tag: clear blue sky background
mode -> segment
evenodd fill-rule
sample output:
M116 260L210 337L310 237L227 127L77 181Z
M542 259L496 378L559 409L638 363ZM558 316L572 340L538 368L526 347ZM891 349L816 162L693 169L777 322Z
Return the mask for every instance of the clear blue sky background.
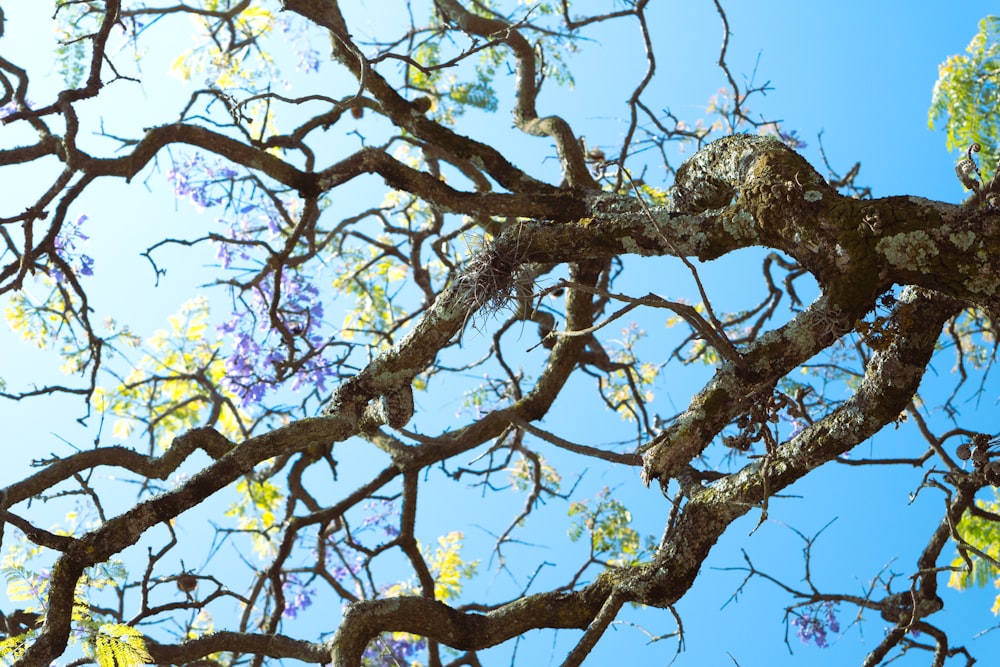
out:
M824 174L815 135L822 130L828 158L841 173L861 161L860 183L872 186L875 196L910 194L957 203L963 196L941 133L927 131L927 110L939 62L964 48L992 3L870 2L732 1L725 5L732 33L728 61L736 80L770 81L773 91L750 102L753 112L780 120L809 144L803 153ZM814 582L828 592L856 593L885 566L906 574L941 514L941 494L923 492L911 506L906 503L923 473L883 467L860 470L828 466L789 491L802 497L771 501L771 521L747 537L759 517L754 511L733 526L707 561L701 579L678 606L686 633L684 650L675 665L855 665L881 638L883 622L870 613L862 626L848 628L853 611L840 612L845 632L826 650L801 645L790 630L791 655L784 645L783 607L793 601L762 580L753 581L737 600L727 605L743 574L710 570L743 565L743 548L762 569L795 585L801 583L803 543L787 526L810 536L836 518L814 547ZM215 213L195 213L187 202L176 202L162 175L170 165L163 155L161 174L146 172L127 189L115 182L101 185L76 208L91 217L89 254L95 256L95 322L109 314L129 324L146 337L210 276L211 250L169 251L159 257L171 270L159 289L141 250L161 236L196 237L212 226ZM482 578L469 589L469 600L482 592L493 601L514 595L524 584L531 563L543 560L573 568L580 549L563 538L565 506L550 507L530 521L525 539L539 544L520 548L516 580L487 566L491 531L504 526L523 500L512 493L465 500L425 493L419 527L425 542L452 529L463 529L469 541L467 556L483 558ZM648 99L690 121L703 116L707 99L726 83L715 62L723 34L717 12L709 0L651 4L659 71ZM595 33L572 68L578 84L572 91L550 85L539 104L541 113L564 113L588 142L613 150L623 135L624 100L640 76L637 33L621 23L615 31ZM90 445L98 433L96 419L81 427L72 420L82 413L78 401L47 400L0 404L0 418L6 426L0 485L22 478L31 459ZM169 60L157 51L169 45L163 32L142 69L150 77L142 89L117 84L85 106L118 134L174 119L187 93L178 81L161 76ZM6 3L7 23L0 54L33 67L32 98L41 104L50 101L40 79L55 76L47 28L48 3ZM1000 633L973 637L998 622L989 610L995 590L947 594L946 611L929 620L945 623L955 644L967 644L985 665L1000 652ZM606 484L616 488L643 532L659 535L667 508L658 491L641 489L632 472L604 473L562 468L567 486L581 473L580 493L590 497ZM545 423L551 430L593 444L623 440L630 432L605 414L588 389L572 406L563 401ZM648 646L643 633L624 623L615 626L587 664L668 663L677 644L671 638ZM0 331L0 375L14 388L61 379L55 362L22 346L6 331ZM502 140L517 160L536 160L536 173L552 175L547 141L512 137L504 110L494 117L470 113L462 129L473 135ZM746 299L740 278L755 259L742 256L705 268L710 294L723 309L739 307ZM706 373L671 366L657 388L655 409L665 416L681 410ZM520 659L531 665L558 664L578 632L531 636L517 648ZM924 450L922 441L906 429L883 433L857 449L857 456L915 455ZM19 195L42 188L36 176L8 169L0 175L0 215L10 215L30 202ZM417 400L435 418L419 412L413 425L433 434L462 406L459 394L431 394ZM352 488L374 464L359 446L339 449L342 476L333 493ZM643 272L653 283L633 286L672 297L692 294L684 274L667 269ZM291 633L304 639L332 629L329 610L317 605ZM647 610L623 614L658 635L676 629L668 613ZM182 534L200 536L210 512L186 514ZM32 139L15 127L0 127L0 148ZM383 1L366 0L355 5L378 28ZM554 567L545 569L533 591L565 581L565 572ZM999 388L993 382L979 407L982 417L991 415ZM927 665L927 654L917 653L894 664ZM662 334L662 323L649 319L642 322L654 338ZM949 361L935 366L942 382L949 382ZM91 137L95 152L109 152L113 145ZM490 663L506 665L507 646ZM332 90L342 81L325 68ZM471 337L469 347L488 344ZM555 462L559 453L543 450Z

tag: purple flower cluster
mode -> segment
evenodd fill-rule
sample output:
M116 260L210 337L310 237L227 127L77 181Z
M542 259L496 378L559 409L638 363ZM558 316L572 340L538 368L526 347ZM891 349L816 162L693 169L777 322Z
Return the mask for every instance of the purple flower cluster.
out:
M796 635L806 645L812 639L818 647L824 648L828 647L827 632L840 633L839 622L835 615L835 603L827 601L806 607L804 611L793 618L791 622L796 630Z
M384 633L369 644L364 653L362 664L366 667L397 667L410 664L419 659L422 652L426 651L427 641L423 638L405 633ZM365 587L357 577L364 567L366 555L351 543L330 536L325 553L325 565L336 580L348 588ZM390 539L398 535L397 518L400 512L396 502L385 499L373 499L362 507L364 517L361 528L354 533L356 537L367 530L381 532ZM293 597L289 594L292 590L297 595L302 595L294 587L296 583L289 587L287 583L295 577L291 576L286 581L286 597ZM314 594L311 590L305 592L305 599ZM361 597L369 597L359 589ZM383 589L379 594L384 594L387 589ZM289 602L289 610L294 606ZM285 616L290 615L286 609ZM294 607L297 611L302 607Z
M265 268L265 275L239 294L241 306L218 330L232 338L232 350L226 361L227 374L223 386L239 397L243 406L259 403L268 392L292 378L293 391L308 385L324 393L326 382L335 377L334 366L323 359L320 352L326 340L319 332L323 322L324 311L319 292L310 277L301 272L288 269L280 273L280 282L275 286L276 274ZM277 238L283 236L281 217L271 201L235 203L243 198L234 188L240 187L235 170L220 163L211 166L200 153L195 153L171 169L168 175L176 196L187 198L200 209L226 204L235 215L219 220L228 226L225 236L215 236L218 258L223 269L235 269L234 262L265 265L253 252L268 243L266 237ZM277 308L273 307L277 293Z
M282 614L285 618L295 619L299 613L309 607L312 603L312 599L316 594L315 589L310 588L306 588L305 584L295 574L288 574L283 583L282 588L285 599L285 608Z
M380 528L384 536L391 539L396 537L399 533L398 527L394 517L399 517L399 510L392 501L383 499L384 500L373 500L367 504L362 508L366 513L361 529L376 529Z
M320 354L306 355L300 359L295 348L290 350L272 326L271 307L274 296L274 274L272 273L252 287L244 301L245 308L234 311L230 318L218 328L233 339L232 351L226 362L227 373L224 386L240 397L244 406L259 402L269 391L287 378L290 371L293 377L292 390L298 390L307 385L325 393L327 381L335 377L334 367L327 363ZM281 274L280 291L280 303L276 313L285 329L313 349L321 347L325 340L317 331L322 324L324 312L318 289L300 272L286 271Z
M411 663L410 659L426 649L426 639L411 635L384 633L368 645L362 657L362 664L366 667L397 667Z
M354 562L340 565L334 565L331 570L334 577L337 581L343 583L347 580L360 572L362 565L359 557ZM328 567L331 561L336 555L333 550L328 550L327 555Z
M797 131L794 130L790 132L780 131L778 133L778 138L789 147L796 150L800 150L807 147L807 143L799 138L797 135Z
M212 167L206 163L201 153L196 153L187 158L180 166L176 166L169 171L167 176L169 181L173 184L175 195L179 197L187 197L201 210L220 204L228 198L228 191L220 185L225 182L229 182L237 176L237 172L229 167L221 166Z
M296 70L307 74L318 72L322 59L320 52L311 45L308 40L308 33L300 24L298 25L287 17L283 17L280 21L280 29L283 37L294 46L297 59Z
M11 99L10 101L0 107L0 119L2 119L20 110L19 109L17 100ZM33 102L27 98L26 103L29 109L33 107Z
M386 499L373 499L360 508L365 514L360 528L353 533L358 536L368 531L381 532L390 539L395 538L399 533L396 517L400 514L399 509L394 501ZM343 543L336 545L336 540L332 535L329 539L329 546L326 550L326 567L330 568L335 578L342 583L362 570L363 554L354 546ZM344 549L355 555L354 560L349 563Z
M222 223L228 223L227 240L220 240L216 242L216 255L223 269L230 269L235 259L246 261L251 261L251 256L248 251L255 238L255 233L252 227L250 218L247 214L254 207L248 206L240 210L239 215L235 220L229 221L223 217L217 220Z
M789 439L793 438L803 431L807 425L805 421L800 417L791 415L783 411L778 414L782 420L791 423L792 429L788 436Z
M87 242L90 238L81 232L81 228L88 218L87 214L82 214L74 221L64 222L54 241L55 252L73 268L76 273L82 276L93 276L94 260L89 256L79 251L78 246ZM65 278L59 270L53 268L53 275L59 282Z

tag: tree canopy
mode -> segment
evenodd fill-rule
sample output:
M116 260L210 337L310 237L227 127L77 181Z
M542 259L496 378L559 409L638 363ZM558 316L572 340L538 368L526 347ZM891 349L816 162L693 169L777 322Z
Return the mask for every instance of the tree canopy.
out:
M51 18L56 48L47 62L24 61L9 45L15 10L0 0L1 293L10 330L0 368L2 409L70 411L93 438L45 456L46 444L12 443L38 454L0 493L8 608L2 610L0 660L17 665L462 665L540 663L534 631L553 631L545 662L582 664L622 618L648 629L665 663L689 641L678 606L702 577L711 549L744 516L753 532L778 520L794 483L836 468L859 480L908 469L910 492L874 520L931 497L936 520L918 547L850 589L823 587L812 564L823 540L796 528L805 576L771 571L743 551L732 596L747 599L749 582L765 581L785 595L775 650L802 640L821 648L850 625L871 629L862 664L972 664L980 655L951 636L943 592L1000 581L1000 466L993 428L995 317L1000 311L1000 184L996 180L997 18L986 17L966 52L942 62L928 117L960 154L954 170L967 198L957 204L909 195L881 197L856 164L813 166L799 153L806 143L779 120L750 111L771 85L736 75L729 65L731 26L722 2L707 3L719 24L718 94L689 116L670 110L658 48L669 36L648 0L595 3L453 0L342 3L335 0L57 1ZM586 139L576 83L589 58L626 31L636 59L620 63L629 89L616 109L614 141ZM886 430L905 447L858 447ZM158 225L158 209L173 207L177 227Z

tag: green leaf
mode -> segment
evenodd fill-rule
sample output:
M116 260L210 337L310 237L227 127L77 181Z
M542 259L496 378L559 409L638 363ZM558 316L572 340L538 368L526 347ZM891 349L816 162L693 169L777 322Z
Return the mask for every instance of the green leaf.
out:
M996 172L1000 142L1000 122L995 111L1000 93L1000 17L990 15L979 22L979 30L966 49L966 54L951 55L939 67L939 77L934 87L928 122L932 129L943 126L946 131L946 144L949 150L966 151L971 144L978 143L982 146L981 159L984 178L989 178Z
M975 516L967 512L963 517L957 528L958 533L965 542L995 560L1000 560L1000 525L986 518ZM961 591L972 585L981 588L989 584L1000 585L1000 570L989 561L972 553L968 553L972 564L971 570L968 569L968 563L961 555L957 555L951 564L954 569L949 579L948 585ZM977 501L977 505L988 512L997 513L1000 509L1000 503ZM995 614L1000 613L1000 595L994 602L993 610Z
M122 624L104 624L91 636L85 642L85 650L97 660L99 667L138 667L153 661L147 650L142 633L130 626Z
M6 665L12 665L21 658L29 646L28 638L35 633L29 632L12 637L8 637L0 642L0 660Z
M451 89L450 94L451 98L459 103L492 112L496 111L498 106L498 101L492 86L484 82L480 81L478 82L457 84Z
M4 575L7 581L7 598L13 602L31 602L42 608L47 594L48 581L39 577L22 566L18 565L11 565L4 568Z
M569 516L576 517L569 531L569 536L572 541L577 541L587 532L590 536L592 557L601 559L611 566L622 566L636 564L642 560L646 551L642 546L638 531L631 527L632 516L629 510L616 498L611 497L609 487L604 487L594 501L575 502L570 505Z

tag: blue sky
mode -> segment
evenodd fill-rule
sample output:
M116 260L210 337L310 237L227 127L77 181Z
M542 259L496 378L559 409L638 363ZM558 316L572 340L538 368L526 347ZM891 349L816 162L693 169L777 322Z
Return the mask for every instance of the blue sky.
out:
M861 161L860 183L872 186L875 196L909 194L957 203L963 196L941 133L927 129L927 110L939 62L965 48L991 3L877 2L812 3L767 1L725 3L731 31L728 62L737 81L771 82L772 91L751 101L750 109L795 131L808 145L802 153L823 173L816 137L821 130L827 156L841 173ZM925 490L909 505L923 472L883 467L866 469L827 466L771 503L771 520L748 537L758 518L756 510L734 524L714 550L699 580L678 606L687 636L675 665L855 665L880 639L883 622L869 614L867 624L848 628L854 610L840 613L845 632L826 651L800 644L790 631L791 655L784 645L783 608L792 601L763 580L752 581L735 602L728 602L742 579L741 572L712 570L743 566L742 548L763 571L801 584L803 543L789 527L811 536L833 520L813 548L815 582L833 592L858 593L883 567L906 574L941 514L941 495ZM140 335L148 335L210 276L211 250L165 252L163 262L176 261L159 288L140 250L165 234L189 238L205 232L215 217L174 198L163 177L169 163L164 159L159 173L148 170L127 189L118 183L103 184L78 207L92 219L90 253L95 257L95 322L108 314L130 323ZM574 563L580 548L564 539L565 506L549 507L530 521L517 557L522 568L516 578L486 568L492 530L504 526L523 500L517 495L490 496L480 502L474 489L461 509L453 496L425 494L419 527L426 541L455 528L466 532L471 556L483 558L482 578L469 588L497 600L517 594L533 562ZM711 0L654 4L649 16L659 38L656 54L660 74L648 99L690 121L702 117L709 97L726 83L715 62L722 39L719 17ZM575 89L548 87L540 102L540 113L563 113L590 144L613 149L623 134L623 101L639 77L636 33L624 27L591 35L574 67ZM0 404L0 417L7 426L6 464L0 472L2 485L23 477L30 459L89 446L99 430L95 419L79 426L80 404L72 399ZM190 90L162 74L169 60L157 56L162 42L142 65L150 80L141 90L116 84L86 108L117 129L123 122L135 129L171 120ZM44 20L51 8L38 8L21 3L9 8L0 54L34 66L32 83L55 75ZM581 495L590 497L609 484L630 508L640 530L659 536L667 505L658 491L641 489L632 473L573 468L561 471L568 484L579 475ZM946 611L935 617L985 662L1000 652L1000 634L972 637L998 622L989 611L995 590L948 593ZM577 440L596 443L618 441L634 433L604 411L589 391L556 406L545 426ZM497 115L469 114L460 129L501 142L518 161L538 164L535 173L552 176L549 143L515 135L503 109ZM626 660L667 664L677 646L672 638L648 645L642 632L622 622L609 632L588 664ZM58 379L57 363L20 345L7 331L0 331L0 374L13 388ZM747 297L739 278L757 259L748 253L703 267L707 287L722 308L737 308ZM671 367L656 388L656 408L664 417L681 409L711 370ZM517 650L531 665L558 664L578 632L528 637ZM924 450L913 430L883 431L856 451L857 456L913 455ZM461 396L432 394L417 401L432 417L419 413L414 423L432 434L461 409ZM648 288L671 297L690 293L690 281L679 270L652 262ZM27 204L10 194L37 190L37 177L15 171L3 174L2 217ZM373 464L360 450L340 449L343 477L332 492L349 490ZM622 616L659 635L675 630L674 621L665 611L627 611ZM314 609L296 635L329 630L328 610ZM366 0L355 7L378 25L382 0ZM537 588L562 582L566 572L552 566L539 577ZM26 141L16 128L0 127L0 148ZM977 413L985 418L991 414L999 387L992 382ZM916 653L893 664L927 665L927 654ZM642 320L653 338L662 335L662 321ZM949 381L950 366L945 359L935 369L942 382ZM193 536L208 515L189 515ZM491 664L504 664L509 645L499 649ZM111 144L89 136L96 150L109 151ZM489 341L470 336L470 349ZM31 97L47 103L45 87ZM560 453L543 451L556 463Z

